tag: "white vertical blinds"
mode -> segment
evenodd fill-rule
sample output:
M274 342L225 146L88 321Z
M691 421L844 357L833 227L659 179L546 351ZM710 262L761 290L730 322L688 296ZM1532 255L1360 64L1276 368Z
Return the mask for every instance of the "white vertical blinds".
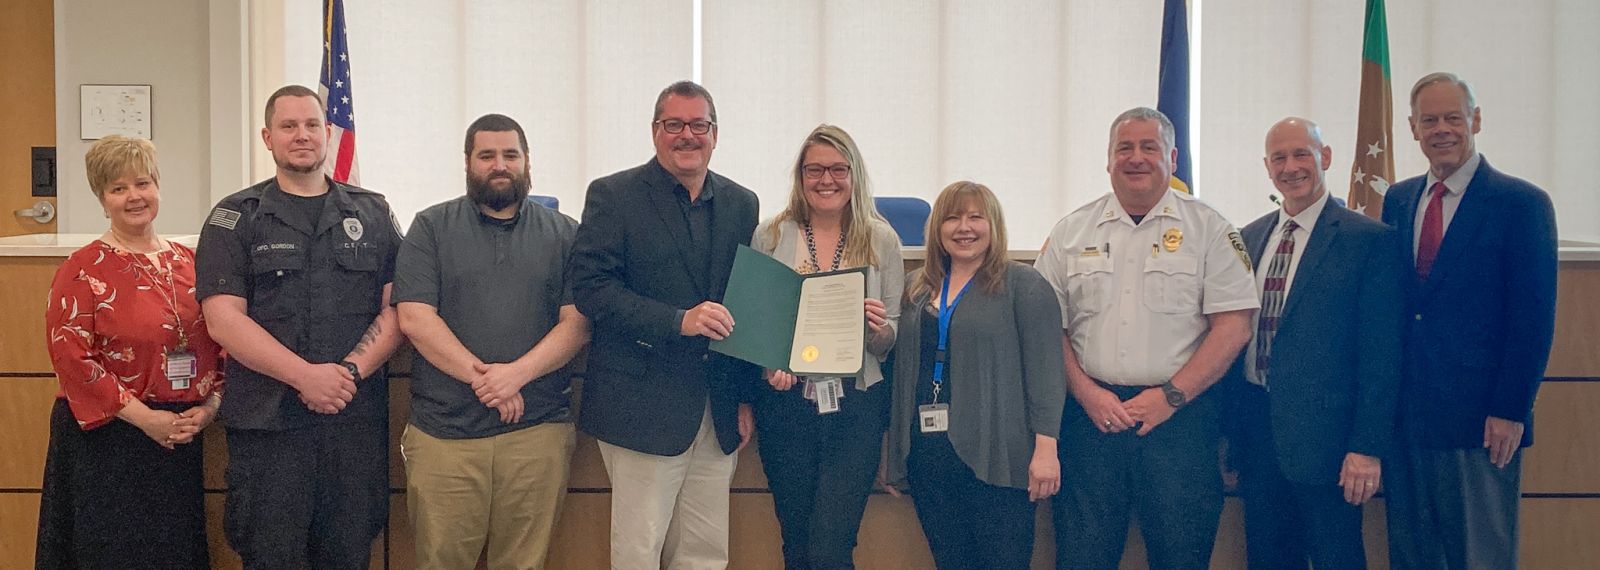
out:
M719 103L720 142L711 166L761 194L764 215L774 214L787 197L789 169L802 137L820 121L844 126L861 146L879 195L933 196L952 180L971 179L990 185L1003 199L1013 249L1036 248L1060 216L1109 190L1104 158L1109 121L1126 107L1155 104L1161 0L789 0L781 2L701 0L701 74ZM694 73L694 0L475 0L471 1L393 0L347 3L363 183L390 196L404 226L420 208L463 193L460 146L466 125L482 113L501 112L520 120L530 136L534 193L558 196L564 211L577 217L588 180L648 160L651 104L660 87ZM1600 34L1600 3L1577 0L1506 1L1388 1L1398 177L1423 173L1426 163L1405 125L1410 83L1430 70L1453 70L1475 84L1484 115L1479 147L1495 166L1545 187L1555 199L1563 238L1600 242L1600 194L1592 191L1591 163L1600 153ZM1199 195L1239 226L1270 209L1271 187L1260 161L1265 130L1285 114L1318 120L1336 156L1328 174L1332 191L1345 195L1354 142L1364 2L1190 0L1205 48L1190 67L1203 95L1191 118L1203 124L1193 150ZM287 80L314 86L320 53L320 0L288 0L281 37L258 38L282 51Z

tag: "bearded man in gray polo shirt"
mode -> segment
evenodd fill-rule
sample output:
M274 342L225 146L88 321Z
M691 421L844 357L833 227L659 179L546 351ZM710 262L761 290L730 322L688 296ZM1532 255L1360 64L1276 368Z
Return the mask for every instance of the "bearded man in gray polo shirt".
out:
M573 304L562 276L578 225L574 219L529 201L528 143L522 127L507 116L492 114L477 119L467 130L465 143L467 194L425 209L415 218L397 259L393 295L402 328L420 355L413 367L411 416L401 442L407 475L407 499L419 568L472 568L486 545L489 569L542 568L564 495L575 437L569 414L569 362L589 339L588 322Z

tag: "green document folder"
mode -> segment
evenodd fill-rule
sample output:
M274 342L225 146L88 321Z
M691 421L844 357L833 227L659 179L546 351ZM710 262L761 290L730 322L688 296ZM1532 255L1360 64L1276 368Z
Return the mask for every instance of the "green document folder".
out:
M722 304L730 311L735 323L732 333L723 340L710 342L709 349L768 368L802 374L856 375L861 368L864 342L850 340L852 333L864 340L865 322L860 299L864 299L866 268L862 267L824 273L801 275L781 262L741 244L738 249ZM813 310L810 321L813 331L828 327L837 334L804 336L797 343L796 334L801 325L803 296L808 290L818 294L822 288L832 289L829 294L854 305L852 318L837 310ZM831 327L819 325L825 319ZM843 306L835 302L833 309ZM860 330L844 330L853 326Z

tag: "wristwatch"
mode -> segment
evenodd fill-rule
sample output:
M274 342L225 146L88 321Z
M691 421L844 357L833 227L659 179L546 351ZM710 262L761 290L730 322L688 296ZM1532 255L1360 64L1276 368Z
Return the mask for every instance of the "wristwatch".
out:
M345 360L338 363L351 373L353 379L358 381L362 379L363 377L358 366L355 363ZM1169 403L1170 401L1170 395L1169 397Z
M1159 385L1165 397L1166 403L1174 409L1180 408L1187 403L1187 397L1185 393L1174 385L1170 380Z

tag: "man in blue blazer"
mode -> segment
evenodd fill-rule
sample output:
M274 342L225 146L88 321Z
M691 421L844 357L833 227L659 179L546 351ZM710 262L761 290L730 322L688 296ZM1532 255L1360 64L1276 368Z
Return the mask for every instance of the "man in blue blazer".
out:
M1247 556L1251 568L1306 568L1308 561L1317 569L1366 568L1361 529L1363 504L1379 489L1381 461L1390 448L1398 389L1401 289L1393 230L1330 199L1324 175L1333 156L1318 127L1309 120L1291 117L1276 123L1267 134L1264 163L1274 186L1283 197L1280 207L1242 229L1263 301L1252 340L1229 376L1231 464L1238 469L1240 492L1245 508Z
M1532 406L1545 369L1553 336L1557 270L1557 235L1551 201L1541 188L1493 169L1474 146L1482 118L1469 84L1451 73L1434 73L1421 78L1411 90L1411 129L1430 165L1428 173L1395 184L1384 198L1383 220L1398 230L1405 293L1402 396L1398 452L1385 466L1391 565L1396 568L1514 568L1517 563L1517 516L1520 493L1520 448L1532 445Z
M669 86L658 96L651 128L656 154L648 163L592 181L568 269L575 306L594 323L577 427L596 438L612 485L611 564L615 569L727 567L729 486L736 464L736 450L748 442L754 428L747 389L760 379L758 368L708 351L709 340L725 338L735 323L721 303L738 245L748 244L757 221L757 195L708 168L717 137L716 110L709 91L687 80Z

